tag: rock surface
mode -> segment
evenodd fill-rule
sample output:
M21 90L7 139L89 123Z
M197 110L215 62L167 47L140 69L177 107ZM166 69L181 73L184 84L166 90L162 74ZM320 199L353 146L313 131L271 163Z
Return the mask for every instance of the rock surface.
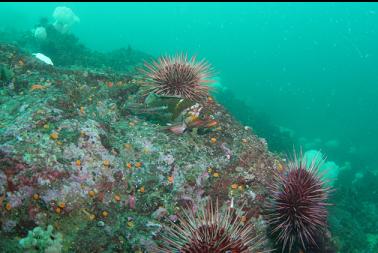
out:
M73 69L50 66L40 62L27 53L7 44L0 44L0 65L15 73L11 79L0 79L0 219L1 235L0 252L8 252L18 245L16 238L25 237L28 231L38 226L46 227L50 224L63 235L62 252L147 252L156 241L162 224L169 224L171 218L188 205L196 206L208 197L219 199L220 205L230 205L231 200L236 208L241 208L244 202L243 212L249 222L253 222L260 233L265 234L266 227L262 211L268 192L267 187L274 172L283 169L280 161L267 150L266 142L253 134L250 129L239 124L217 102L210 98L202 105L206 114L217 122L217 127L200 133L195 130L178 135L168 131L166 126L130 110L128 104L143 106L137 72L120 73L79 68Z

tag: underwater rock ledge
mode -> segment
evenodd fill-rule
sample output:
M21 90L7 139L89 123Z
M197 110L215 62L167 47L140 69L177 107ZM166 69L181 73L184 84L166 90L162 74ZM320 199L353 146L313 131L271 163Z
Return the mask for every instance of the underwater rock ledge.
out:
M46 252L48 246L39 241L38 245L20 244L19 239L28 237L28 232L38 227L53 229L60 235L57 248L62 252L152 252L161 239L160 234L163 226L177 219L181 209L189 206L195 209L208 198L217 199L220 206L233 206L244 222L252 222L257 234L266 239L258 250L268 250L272 247L266 236L266 223L262 214L268 194L268 187L275 172L284 170L284 163L267 149L267 142L252 133L251 129L240 124L220 105L210 97L202 104L205 113L217 123L216 127L201 129L194 128L180 135L170 132L156 117L156 111L143 109L143 92L137 72L125 73L75 68L75 70L47 65L11 44L0 44L0 183L0 252L19 252L26 248L31 252Z

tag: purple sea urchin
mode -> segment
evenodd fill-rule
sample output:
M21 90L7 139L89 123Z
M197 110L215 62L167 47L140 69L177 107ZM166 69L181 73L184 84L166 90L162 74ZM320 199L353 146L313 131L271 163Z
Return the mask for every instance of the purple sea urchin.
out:
M191 253L222 253L226 252L241 253L254 252L261 243L254 234L255 232L253 225L249 223L243 223L240 218L235 214L234 209L228 208L226 212L219 211L218 204L214 207L210 199L205 205L201 205L196 213L189 208L183 212L183 215L179 217L179 224L174 224L170 227L166 227L162 237L164 244L155 252L162 252L166 253L170 252Z
M309 246L316 246L316 238L325 230L327 223L327 201L330 188L325 185L319 172L319 169L325 160L316 156L310 161L303 157L298 160L296 154L294 159L288 163L288 168L286 172L277 176L275 182L271 187L272 194L271 201L268 208L268 214L269 223L272 229L272 234L282 246L282 252L288 247L290 253L294 245L300 247L304 250Z
M180 97L195 101L198 101L204 99L208 96L209 88L211 88L207 85L213 82L210 78L212 75L211 65L204 60L197 62L195 57L188 58L187 54L178 54L174 56L164 56L157 59L157 60L150 63L146 62L144 64L145 68L141 69L141 73L145 76L145 85L150 86L152 92L159 95Z

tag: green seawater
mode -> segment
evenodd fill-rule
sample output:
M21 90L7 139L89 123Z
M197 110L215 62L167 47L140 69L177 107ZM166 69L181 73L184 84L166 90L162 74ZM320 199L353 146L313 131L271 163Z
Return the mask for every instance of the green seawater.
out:
M333 240L341 253L353 252L370 253L378 252L378 55L378 3L373 3L0 3L0 41L5 39L3 35L10 31L21 32L34 30L42 17L52 20L53 9L58 6L68 6L81 20L70 27L70 31L88 48L102 52L108 52L122 47L135 49L155 57L181 52L207 59L216 70L218 91L213 94L236 118L267 140L269 149L280 154L292 153L293 147L300 148L309 155L316 150L327 156L328 165L335 171L330 177L335 191L330 195L333 205L329 207L329 225Z

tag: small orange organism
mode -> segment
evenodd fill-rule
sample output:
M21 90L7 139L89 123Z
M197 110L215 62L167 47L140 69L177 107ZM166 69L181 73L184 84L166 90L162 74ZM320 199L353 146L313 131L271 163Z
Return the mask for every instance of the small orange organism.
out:
M47 86L45 86L38 84L34 84L33 86L32 84L31 91L38 90L42 90L47 88Z
M5 207L6 210L10 211L12 208L11 204L9 203L7 203Z
M54 140L57 140L59 138L59 134L56 132L54 132L50 134L50 138Z
M140 168L142 165L142 163L140 162L136 162L135 166L136 168Z
M213 138L210 139L211 143L215 144L217 141L217 139L213 137Z
M119 195L115 195L114 198L115 201L117 202L121 201L121 197Z
M62 209L66 208L65 207L65 203L64 202L60 202L58 206Z
M35 200L39 200L40 197L38 193L34 193L33 196L34 201Z
M60 214L62 210L61 209L60 207L56 207L55 210L56 213L59 214Z
M131 163L127 163L127 168L131 169L132 168L132 164Z
M75 164L76 162L76 166L81 166L81 160L76 160Z
M217 172L216 172L214 173L213 174L214 177L219 177L221 175Z
M238 184L232 184L231 187L233 189L237 189L238 188Z
M94 196L95 198L95 192L92 190L88 192L88 195L93 198Z
M142 194L143 193L145 192L145 189L143 185L139 190Z
M104 160L103 163L103 165L107 167L110 166L110 161L108 160Z

